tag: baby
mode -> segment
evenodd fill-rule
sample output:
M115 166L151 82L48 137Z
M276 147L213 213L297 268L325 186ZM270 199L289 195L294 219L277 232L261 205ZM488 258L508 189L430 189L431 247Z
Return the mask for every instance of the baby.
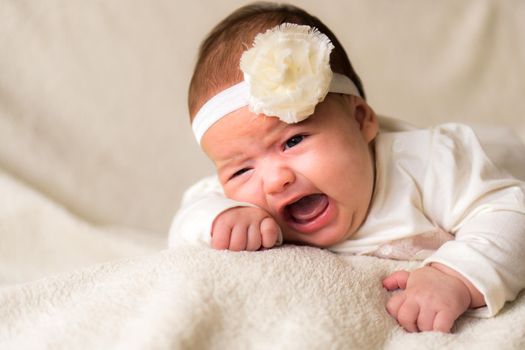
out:
M468 310L478 315L493 316L525 286L525 184L498 171L487 158L472 131L467 126L448 124L425 130L410 128L400 122L378 118L366 101L363 87L343 48L333 33L317 18L294 6L258 3L239 9L218 24L203 42L189 90L189 108L194 133L203 150L216 166L218 177L207 178L188 190L170 231L170 244L201 243L220 249L255 251L288 242L326 248L337 253L366 254L387 258L423 260L421 267L411 272L398 271L383 279L383 286L390 290L401 289L387 303L386 309L408 331L450 331L456 319ZM385 126L399 131L385 132Z

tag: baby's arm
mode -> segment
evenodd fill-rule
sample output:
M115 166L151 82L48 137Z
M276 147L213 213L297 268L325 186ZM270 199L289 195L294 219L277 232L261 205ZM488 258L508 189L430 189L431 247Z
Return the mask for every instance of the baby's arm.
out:
M441 322L436 314L432 329L447 330L453 325L453 321L469 308L479 308L468 312L476 316L489 317L497 314L506 302L514 299L525 286L525 189L525 183L507 176L496 169L484 153L475 136L469 128L457 125L447 125L436 130L432 143L433 148L428 157L429 161L424 178L420 183L425 214L443 229L455 235L455 239L447 242L422 263L426 266L410 273L398 272L385 279L384 284L388 289L405 289L392 297L388 304L388 309L407 330L426 329L430 327L425 311L404 311L405 306L423 305L422 310L436 311L436 307L449 313L447 322ZM451 278L461 281L468 290L470 302L465 303L465 289ZM423 279L424 274L433 278ZM451 292L450 286L455 286Z

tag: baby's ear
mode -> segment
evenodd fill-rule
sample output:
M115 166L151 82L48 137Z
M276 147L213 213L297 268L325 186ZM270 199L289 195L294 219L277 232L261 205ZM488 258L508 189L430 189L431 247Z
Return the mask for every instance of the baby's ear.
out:
M347 99L348 98L353 110L354 116L360 127L361 132L366 142L370 142L374 140L377 135L379 131L379 125L377 117L375 113L365 100L358 96L346 95Z

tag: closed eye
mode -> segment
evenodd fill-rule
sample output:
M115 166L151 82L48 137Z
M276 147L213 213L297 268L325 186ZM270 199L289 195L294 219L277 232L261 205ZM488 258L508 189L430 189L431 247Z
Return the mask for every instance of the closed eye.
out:
M230 180L235 178L241 175L250 170L249 168L243 168L237 171L233 174L231 175Z
M302 142L306 137L305 135L295 135L286 141L283 148L284 148L284 150L294 147L298 144Z

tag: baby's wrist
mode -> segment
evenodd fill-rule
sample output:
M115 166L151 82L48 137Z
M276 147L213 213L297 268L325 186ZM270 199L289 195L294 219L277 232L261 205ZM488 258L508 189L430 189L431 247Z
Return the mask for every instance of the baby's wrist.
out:
M456 278L461 281L465 288L468 293L470 299L469 308L477 308L486 305L484 297L478 289L469 281L461 274L455 270L445 265L438 263L431 263L429 266L443 273Z

